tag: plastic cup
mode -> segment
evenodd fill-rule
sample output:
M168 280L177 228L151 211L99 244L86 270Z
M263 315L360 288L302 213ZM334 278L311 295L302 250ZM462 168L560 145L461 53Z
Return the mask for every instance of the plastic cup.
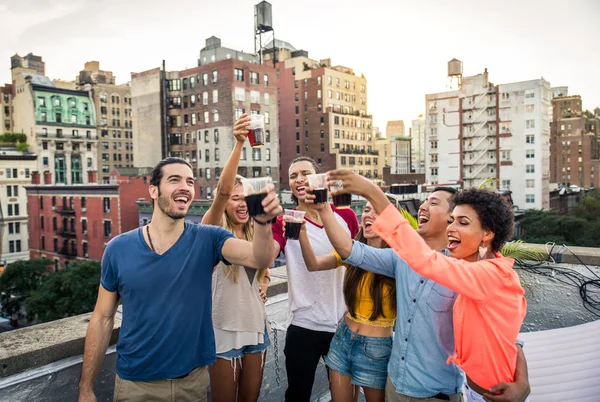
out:
M351 206L352 196L351 194L339 194L341 195L332 195L333 201L336 208L340 209L347 208ZM329 189L333 193L339 190L343 189L343 181L336 181L334 184L330 185Z
M250 123L248 137L250 145L254 148L256 147L260 147L264 145L264 116L262 115L254 114L250 116Z
M290 210L285 210L285 214L283 217L286 225L285 230L286 234L286 238L292 240L298 240L301 231L301 227L304 219L305 213L304 211Z
M261 177L259 178L244 179L245 183L244 187L246 192L245 200L248 208L248 212L251 217L265 215L264 209L262 205L262 202L268 194L263 191L265 186L273 182L271 177Z
M310 187L313 189L313 193L316 197L315 202L316 204L323 203L327 203L327 183L326 185L327 178L327 174L312 174L307 176Z

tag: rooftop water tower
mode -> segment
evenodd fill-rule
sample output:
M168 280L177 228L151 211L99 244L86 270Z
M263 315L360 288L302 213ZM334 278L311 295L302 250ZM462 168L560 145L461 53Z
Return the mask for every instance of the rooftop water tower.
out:
M461 89L462 82L463 68L463 63L455 58L448 62L448 71L447 86L449 90Z
M273 48L273 66L276 62L275 43L275 38L273 26L272 11L272 6L268 1L263 1L256 5L255 6L255 13L254 17L255 21L255 52L259 58L259 63L262 64L262 52L264 48L264 44L272 44Z

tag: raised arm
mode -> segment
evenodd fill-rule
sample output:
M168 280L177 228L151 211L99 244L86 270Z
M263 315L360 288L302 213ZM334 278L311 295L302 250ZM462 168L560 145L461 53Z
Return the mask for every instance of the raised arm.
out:
M214 199L211 206L202 219L202 224L221 225L223 213L225 212L226 206L234 187L236 175L244 144L248 134L248 127L250 120L247 114L243 114L236 122L234 126L233 131L236 141L233 149L227 161L219 179Z
M343 181L343 188L335 194L353 193L365 197L373 206L379 215L373 225L373 229L413 270L422 275L465 296L475 300L485 300L497 287L489 285L498 282L512 267L512 262L505 258L500 258L471 262L447 257L438 252L431 249L396 208L392 205L379 187L367 179L350 170L337 170L328 172L330 182Z
M112 334L114 323L114 317L117 309L118 297L117 292L110 292L100 285L96 305L89 322L85 342L83 364L81 376L79 384L79 402L95 401L93 389L94 382L98 374L105 355Z
M504 281L504 277L512 267L512 262L506 258L500 258L484 260L473 262L451 258L431 249L412 227L409 223L393 205L389 205L379 216L373 225L373 230L416 272L471 299L482 301L489 297L497 288L494 284Z
M262 202L263 207L265 212L264 216L254 218L254 234L252 242L231 238L225 241L222 250L223 257L230 263L250 268L261 269L270 267L279 253L279 244L273 238L271 220L278 216L282 211L277 195L274 190L274 186L270 183L265 189L268 194Z
M316 256L308 238L306 230L306 220L302 224L302 229L300 233L299 240L302 252L302 255L308 270L312 272L334 269L342 265L342 262L332 253L326 255Z

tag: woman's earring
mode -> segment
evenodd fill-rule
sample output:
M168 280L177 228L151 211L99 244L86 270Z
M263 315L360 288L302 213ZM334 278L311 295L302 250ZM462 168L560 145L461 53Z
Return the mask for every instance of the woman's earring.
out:
M479 247L479 259L485 259L485 258L487 254L488 248L484 246L483 241L482 243Z

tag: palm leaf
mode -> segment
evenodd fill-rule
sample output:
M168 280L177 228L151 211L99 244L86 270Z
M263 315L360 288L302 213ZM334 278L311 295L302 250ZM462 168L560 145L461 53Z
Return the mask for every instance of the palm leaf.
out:
M544 261L548 258L548 254L543 250L536 247L526 246L522 240L514 240L516 241L507 242L501 250L501 255L512 258L521 263L525 261L534 261L539 262Z
M411 215L409 211L403 208L400 208L400 211L402 215L409 223L413 228L413 229L417 230L418 228L418 222L416 218L412 215Z
M484 189L491 190L495 189L496 178L491 177L486 179L478 186L478 189Z

